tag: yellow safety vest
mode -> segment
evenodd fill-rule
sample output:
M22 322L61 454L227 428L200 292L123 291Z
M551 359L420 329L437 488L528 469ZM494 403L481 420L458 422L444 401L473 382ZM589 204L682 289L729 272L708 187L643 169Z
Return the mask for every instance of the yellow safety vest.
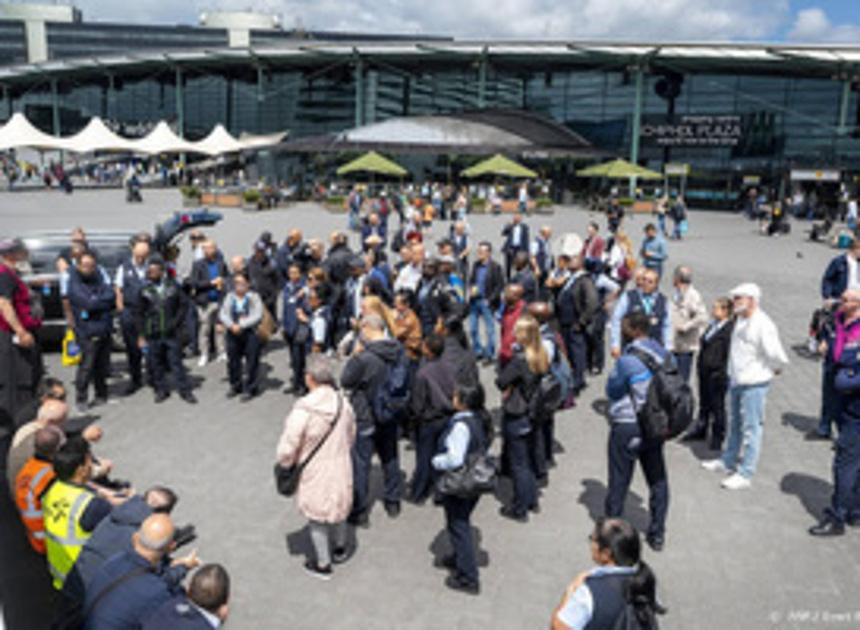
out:
M65 581L90 533L84 531L80 525L80 520L88 504L95 497L92 492L84 488L56 480L42 497L43 518L46 537L46 548L48 564L55 589L61 590Z

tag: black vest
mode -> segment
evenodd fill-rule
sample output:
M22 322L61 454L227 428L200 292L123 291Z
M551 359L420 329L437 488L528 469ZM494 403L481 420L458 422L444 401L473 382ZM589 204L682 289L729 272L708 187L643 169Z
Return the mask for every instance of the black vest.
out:
M134 308L139 304L141 291L147 283L146 276L142 279L138 276L132 259L128 258L122 263L123 279L123 285L122 289L123 303L126 308ZM148 266L144 261L144 270Z
M609 630L614 628L616 621L623 611L626 604L625 589L629 574L607 574L599 576L593 576L586 578L585 583L592 595L593 605L592 618L586 626L586 630Z
M665 319L668 315L667 303L665 297L660 293L656 293L653 302L652 308L650 313L646 312L642 297L637 290L627 291L628 303L627 313L636 313L640 312L648 315L650 323L649 332L649 337L662 345L663 341L662 333L664 325Z

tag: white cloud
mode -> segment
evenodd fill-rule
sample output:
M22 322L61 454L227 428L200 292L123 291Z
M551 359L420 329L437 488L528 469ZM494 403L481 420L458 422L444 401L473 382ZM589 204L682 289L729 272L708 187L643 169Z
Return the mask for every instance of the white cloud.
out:
M819 8L809 8L799 12L788 35L788 39L792 40L812 43L823 42L860 43L860 24L846 24L834 25L824 11Z
M86 20L136 21L196 23L198 14L206 9L243 10L250 8L283 14L285 26L292 26L298 18L307 29L417 33L483 38L501 37L522 38L565 38L588 37L612 39L717 40L770 38L790 21L788 0L602 0L414 0L250 0L193 0L182 2L171 0L137 0L131 3L120 3L115 0L77 0Z

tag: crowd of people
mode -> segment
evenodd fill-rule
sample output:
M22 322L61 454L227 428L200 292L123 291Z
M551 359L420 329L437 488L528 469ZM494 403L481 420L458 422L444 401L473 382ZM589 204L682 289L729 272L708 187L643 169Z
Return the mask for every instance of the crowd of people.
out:
M227 363L228 395L249 402L261 393L260 362L269 342L280 332L291 372L287 391L296 398L275 452L281 468L301 467L295 501L308 522L313 553L304 566L311 575L325 580L352 555L347 528L370 525L369 478L375 454L383 472L383 508L390 519L399 517L402 501L440 503L454 554L443 559L451 589L478 595L481 585L470 519L483 492L449 492L439 480L476 468L501 436L499 476L510 480L511 498L498 508L501 516L523 524L539 510L556 454L555 414L576 405L578 394L606 369L605 347L615 360L605 382L609 425L605 515L590 538L596 568L575 579L552 617L552 628L611 627L624 614L633 614L645 628L663 611L656 598L656 579L641 557L639 534L621 517L637 461L649 486L650 522L643 539L654 553L664 549L670 496L663 437L643 430L643 410L653 408L654 385L671 372L685 385L697 374L698 410L681 439L706 442L713 455L702 467L723 474L722 488L739 491L752 485L763 440L763 421L769 385L788 362L775 325L763 309L761 287L746 281L707 304L695 286L692 267L679 264L664 278L669 253L661 225L646 224L637 257L619 208L608 213L608 233L591 221L582 240L567 234L554 244L548 225L532 232L522 213L515 213L500 234L498 261L491 240L474 236L464 213L453 217L448 235L433 244L422 214L405 211L396 229L390 215L372 212L361 219L359 248L351 249L347 232L333 231L326 244L292 228L280 245L266 232L254 243L251 257L227 257L197 229L191 235L193 266L181 279L175 263L152 251L149 235L140 234L113 279L104 273L82 230L58 261L70 317L83 356L75 378L76 412L104 403L113 318L118 313L128 365L127 396L148 384L157 404L169 397L169 379L187 403L197 402L183 358L194 354L199 370L212 361ZM123 621L153 615L152 627L180 627L178 618L197 613L213 623L226 616L229 580L220 565L198 568L185 591L181 581L200 564L195 554L169 560L174 547L194 535L169 520L175 494L157 486L138 496L110 477L111 462L92 455L101 431L91 426L78 433L68 425L63 383L45 376L36 397L40 361L33 336L40 324L30 313L26 288L15 271L27 254L19 240L0 242L0 342L17 354L4 365L4 377L17 386L2 402L14 432L7 473L34 551L44 553L67 614L83 614L90 627L135 627ZM821 437L831 436L831 419L839 425L833 504L812 535L836 535L860 516L854 488L859 473L856 356L860 300L856 270L860 244L827 270L822 290L831 314L832 328L821 333L825 369ZM481 367L495 366L494 385L501 394L500 418L489 412ZM401 440L415 448L415 467L405 487L401 480ZM8 367L31 366L28 380Z

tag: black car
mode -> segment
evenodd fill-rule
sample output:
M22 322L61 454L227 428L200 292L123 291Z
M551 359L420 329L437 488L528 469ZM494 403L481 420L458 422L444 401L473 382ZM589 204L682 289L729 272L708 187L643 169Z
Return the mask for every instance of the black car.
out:
M33 298L34 313L44 320L39 339L45 345L55 345L61 341L68 326L60 294L60 275L57 270L56 261L70 245L69 231L39 231L25 234L20 237L28 248L31 271L22 278L30 288ZM113 283L118 266L130 256L131 239L139 232L127 230L113 231L87 231L87 240L90 247L96 252L99 264L107 273ZM153 250L163 254L166 248L185 231L193 228L215 225L224 215L202 209L188 212L177 212L154 230ZM114 335L120 344L119 335Z

